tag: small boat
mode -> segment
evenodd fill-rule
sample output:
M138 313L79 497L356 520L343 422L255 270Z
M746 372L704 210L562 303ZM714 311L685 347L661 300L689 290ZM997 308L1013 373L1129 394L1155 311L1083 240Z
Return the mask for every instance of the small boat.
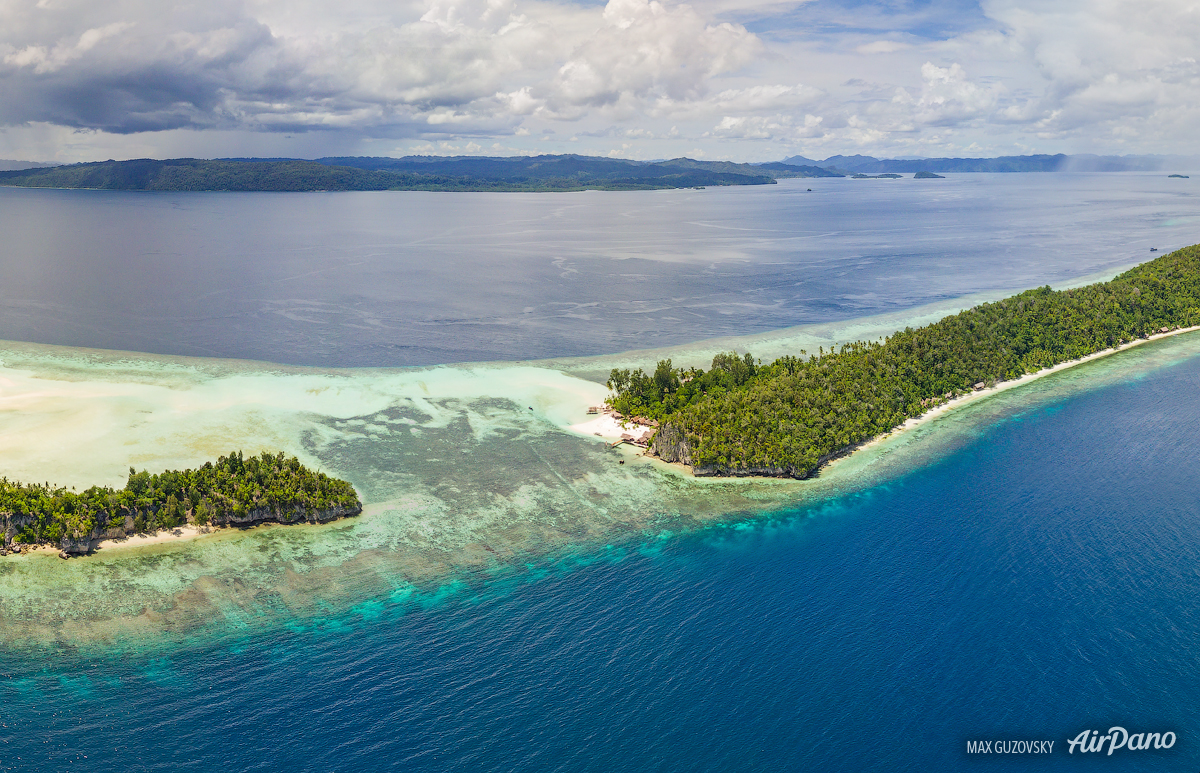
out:
M1159 250L1155 247L1151 247L1150 250L1152 252L1156 252Z

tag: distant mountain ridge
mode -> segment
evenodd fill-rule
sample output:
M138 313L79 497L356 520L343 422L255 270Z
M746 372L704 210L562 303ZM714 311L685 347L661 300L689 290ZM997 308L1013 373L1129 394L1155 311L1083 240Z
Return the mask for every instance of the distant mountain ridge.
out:
M8 159L0 159L0 171L13 171L40 168L50 168L56 166L56 164L48 163L27 161Z
M849 156L837 155L819 161L800 156L785 158L783 164L811 167L861 174L933 172L1090 172L1186 170L1200 169L1200 158L1187 156L1145 155L1112 156L1051 154L1005 156L993 158L953 158L883 159L860 155Z

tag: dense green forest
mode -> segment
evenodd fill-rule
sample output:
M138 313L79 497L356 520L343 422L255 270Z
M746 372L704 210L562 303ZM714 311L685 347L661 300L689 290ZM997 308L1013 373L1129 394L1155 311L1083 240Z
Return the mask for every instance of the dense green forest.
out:
M88 163L41 169L0 172L0 184L13 186L59 188L80 188L112 190L181 191L313 191L386 190L396 183L395 175L351 168L329 166L309 161L285 161L251 162L186 159L163 161L142 159L133 161Z
M842 177L839 173L808 165L793 165L781 163L749 164L718 161L701 161L685 158L654 162L566 154L558 155L497 157L460 156L456 157L423 156L391 157L336 157L317 159L321 163L365 169L431 174L436 173L447 177L484 181L523 183L593 184L618 183L623 185L646 184L697 175L726 175L733 184L751 184L768 183L773 179L796 177Z
M651 447L661 458L691 464L698 474L760 474L802 477L813 475L824 462L958 395L1158 333L1200 324L1200 245L1167 254L1106 282L1063 291L1043 287L964 311L919 329L906 328L881 341L847 343L835 351L803 352L762 366L749 355L721 354L713 360L711 371L673 369L670 359L660 362L654 373L613 369L608 384L614 393L608 403L620 413L659 421Z
M127 485L121 490L96 486L80 492L45 484L23 484L0 478L0 522L16 533L12 540L19 543L63 543L64 539L78 540L109 531L152 532L193 522L198 525L269 521L327 520L316 515L331 511L352 515L362 509L357 494L349 483L306 468L295 458L287 458L281 453L246 457L239 451L197 468L152 474L130 468Z
M193 159L112 161L0 172L0 185L31 187L164 191L370 191L385 190L465 191L547 191L672 189L709 186L774 184L777 177L842 176L822 169L778 164L756 165L696 161L684 158L654 163L570 155L502 158L458 157L330 158L313 161L289 159L239 159L205 160Z

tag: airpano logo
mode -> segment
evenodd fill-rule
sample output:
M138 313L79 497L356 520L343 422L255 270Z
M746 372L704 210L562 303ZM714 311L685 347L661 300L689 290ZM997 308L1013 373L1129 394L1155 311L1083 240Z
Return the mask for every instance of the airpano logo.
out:
M1081 754L1100 753L1109 756L1118 751L1142 751L1152 749L1171 749L1176 743L1177 738L1175 732L1143 732L1131 733L1121 726L1113 726L1104 734L1097 730L1090 729L1082 731L1072 739L1068 739L1068 753L1073 754L1078 750ZM1055 742L1051 741L996 740L967 741L967 754L1053 754Z
M1106 751L1107 756L1111 756L1115 751L1122 750L1138 751L1150 749L1171 749L1177 740L1174 732L1158 733L1137 732L1131 735L1124 727L1116 726L1110 728L1104 736L1098 730L1084 730L1073 739L1068 740L1068 750L1072 755L1077 750L1083 753L1092 753Z

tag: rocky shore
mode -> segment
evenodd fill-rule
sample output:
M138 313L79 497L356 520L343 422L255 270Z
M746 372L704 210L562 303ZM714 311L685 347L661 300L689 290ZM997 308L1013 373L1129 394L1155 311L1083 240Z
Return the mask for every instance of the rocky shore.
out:
M679 428L669 423L663 425L654 435L646 453L663 461L690 466L694 477L760 477L805 479L815 477L823 466L836 459L850 455L867 441L849 445L822 456L812 468L802 469L792 465L740 467L714 465L696 466L692 465L692 448L684 434Z

